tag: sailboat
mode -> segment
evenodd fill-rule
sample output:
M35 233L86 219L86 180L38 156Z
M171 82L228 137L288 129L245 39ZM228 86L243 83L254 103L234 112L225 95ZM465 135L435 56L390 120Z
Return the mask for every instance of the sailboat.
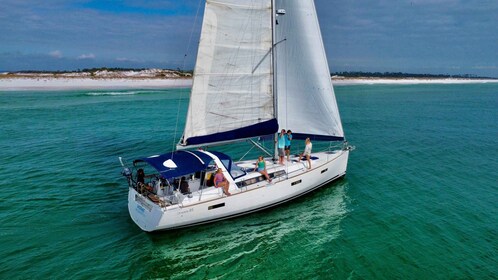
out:
M183 134L175 151L134 160L132 166L128 166L120 159L129 186L128 207L132 220L144 231L170 230L208 223L243 215L278 205L306 194L346 175L349 153L352 148L346 142L333 88L315 7L313 0L206 0L204 15L189 105ZM311 142L325 141L337 144L318 152L312 151L308 161L299 155L291 155L289 159L276 160L278 134L281 129L292 129L292 143L309 138ZM263 160L268 177L257 171L256 159L235 161L227 154L206 149L217 145L246 141L262 150L266 155ZM212 183L217 171L222 173L226 182L227 190ZM268 152L257 139L269 139L273 146Z

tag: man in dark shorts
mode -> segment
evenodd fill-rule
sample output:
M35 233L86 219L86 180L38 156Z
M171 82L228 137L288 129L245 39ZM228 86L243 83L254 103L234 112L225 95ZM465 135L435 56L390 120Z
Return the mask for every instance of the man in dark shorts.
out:
M285 148L284 148L286 156L287 156L287 161L290 161L290 152L292 137L292 132L291 130L287 130L287 133L285 135Z

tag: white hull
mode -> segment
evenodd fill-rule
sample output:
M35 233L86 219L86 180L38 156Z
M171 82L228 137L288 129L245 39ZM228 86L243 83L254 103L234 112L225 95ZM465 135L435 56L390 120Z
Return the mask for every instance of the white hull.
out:
M332 152L315 153L311 155L319 158L312 161L312 169L308 169L306 161L296 162L288 162L285 166L279 165L267 165L268 173L285 170L285 174L276 177L271 184L265 181L260 182L240 188L235 184L242 180L253 177L258 177L260 173L254 172L249 173L245 176L234 181L230 179L230 188L231 196L224 196L220 190L213 187L193 192L191 197L185 197L182 203L165 206L160 206L139 193L133 188L129 188L128 206L130 215L133 220L142 230L150 232L160 230L174 229L208 223L246 214L268 208L291 200L314 190L345 175L346 173L349 151L344 149ZM248 162L242 162L237 165L251 164Z

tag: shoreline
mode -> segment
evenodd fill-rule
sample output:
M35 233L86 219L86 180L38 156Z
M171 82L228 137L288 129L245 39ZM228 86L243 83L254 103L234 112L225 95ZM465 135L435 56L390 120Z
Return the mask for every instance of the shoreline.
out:
M56 91L71 90L102 90L113 89L117 90L136 89L155 89L178 88L187 88L192 86L192 79L169 78L171 79L149 78L132 78L128 77L124 78L90 78L48 77L0 77L0 91L37 91L52 90Z
M498 79L492 79L452 78L374 78L370 77L348 78L337 78L333 77L332 80L334 86L337 85L339 86L344 85L374 85L378 84L393 85L404 85L427 84L467 84L494 83L498 83Z
M54 90L95 90L120 89L124 90L129 89L155 89L178 88L187 88L192 86L192 78L142 78L132 77L110 78L72 77L57 77L35 76L26 77L24 76L4 76L0 75L0 91L25 91L29 90L33 91ZM428 84L464 84L487 83L498 83L498 79L456 79L452 78L444 79L397 78L373 78L367 77L355 78L333 77L332 82L334 86L359 85L374 85L378 84L397 85Z

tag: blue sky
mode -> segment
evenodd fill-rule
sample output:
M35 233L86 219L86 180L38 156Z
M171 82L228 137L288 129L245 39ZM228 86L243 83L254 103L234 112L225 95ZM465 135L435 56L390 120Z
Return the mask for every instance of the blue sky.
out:
M202 11L203 0L123 0L119 1L71 0L1 0L0 5L0 71L31 70L74 70L91 67L151 67L193 69L202 14L195 21L199 3ZM330 65L331 71L365 71L452 74L472 74L484 76L498 77L498 0L414 0L410 1L364 0L315 0Z

